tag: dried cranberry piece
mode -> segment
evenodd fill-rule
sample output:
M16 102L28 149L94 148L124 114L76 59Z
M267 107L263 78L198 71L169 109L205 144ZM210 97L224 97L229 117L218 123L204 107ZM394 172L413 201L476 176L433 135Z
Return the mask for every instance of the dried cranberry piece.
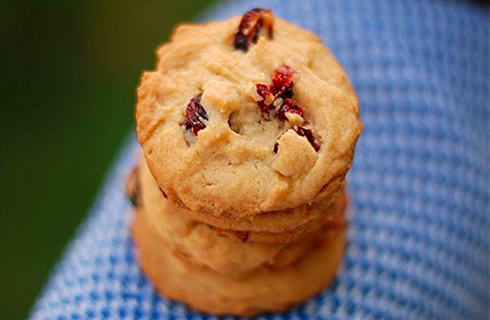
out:
M236 231L223 229L215 228L215 233L219 236L225 236L237 241L241 242L245 242L247 241L249 237L249 233L245 231Z
M192 98L187 106L186 111L186 118L181 125L184 125L187 130L192 129L193 134L197 136L198 132L206 127L203 120L208 120L207 114L200 102L201 100L202 94L199 94Z
M238 239L242 242L248 241L247 240L249 236L249 233L248 232L240 231L236 231L233 233L235 233Z
M271 9L254 8L244 14L240 22L237 33L235 34L234 43L235 48L239 50L247 51L250 44L252 43L256 43L259 31L264 25L267 29L268 36L272 38L273 32L273 17Z
M263 100L257 102L261 111L265 113L269 113L273 108L272 102L273 103L275 99L274 93L273 95L273 90L270 86L263 84L256 84L256 86L257 94L263 98Z
M277 118L282 121L288 121L288 119L286 116L286 112L295 113L303 117L304 113L302 109L294 100L290 98L285 98L287 99L284 99L282 104L279 109L276 115Z
M295 72L292 68L287 65L282 65L279 69L275 71L274 75L272 77L272 85L274 89L274 95L277 97L292 98L292 91L293 83L292 78Z
M272 81L272 85L260 84L256 84L256 88L257 94L263 99L257 102L259 107L263 113L269 114L269 112L274 110L274 107L278 107L275 113L275 117L282 121L289 121L286 113L293 113L298 115L303 118L304 114L303 110L296 102L293 98L293 83L292 79L295 73L293 69L287 65L283 65L278 69L277 69L271 77ZM310 144L311 144L315 151L319 151L320 145L316 142L311 129L306 129L299 126L294 126L293 129L298 135L306 137ZM273 152L277 154L279 146L277 142L274 145ZM309 123L304 118L301 123Z
M262 100L258 102L259 107L263 113L268 113L274 109L274 102L279 98L283 99L286 98L292 98L293 93L292 91L293 83L292 78L295 72L292 68L286 65L284 65L277 69L274 73L272 77L272 85L260 84L256 84L256 90L258 95L262 97ZM284 114L281 116L278 118L283 118ZM297 106L296 110L300 107L295 104ZM301 113L295 112L302 115L302 110ZM284 119L284 121L288 119Z
M311 144L315 151L319 151L320 147L320 146L316 141L313 135L313 133L311 129L306 129L302 127L298 126L294 126L293 129L298 135L306 137L310 144Z

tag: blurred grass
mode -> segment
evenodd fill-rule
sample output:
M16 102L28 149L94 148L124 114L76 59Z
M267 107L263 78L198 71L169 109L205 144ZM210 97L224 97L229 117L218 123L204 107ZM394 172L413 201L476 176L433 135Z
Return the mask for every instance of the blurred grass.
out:
M123 1L103 2L89 1L72 3L56 1L40 3L25 1L2 2L0 25L1 118L0 171L0 319L24 319L66 244L87 212L117 150L134 125L133 114L136 88L142 70L154 68L154 48L166 39L176 23L191 20L212 1L195 0L136 2Z

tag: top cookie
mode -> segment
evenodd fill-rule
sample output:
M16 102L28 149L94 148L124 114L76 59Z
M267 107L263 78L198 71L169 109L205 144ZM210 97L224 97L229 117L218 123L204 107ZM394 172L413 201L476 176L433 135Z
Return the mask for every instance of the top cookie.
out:
M343 70L317 36L276 17L268 10L254 9L244 15L222 22L212 22L205 25L180 25L168 43L157 49L158 61L156 71L144 72L139 89L136 117L137 123L137 136L154 177L169 199L189 209L218 216L251 217L264 212L284 210L326 199L337 193L347 172L351 166L356 141L362 129L357 99Z

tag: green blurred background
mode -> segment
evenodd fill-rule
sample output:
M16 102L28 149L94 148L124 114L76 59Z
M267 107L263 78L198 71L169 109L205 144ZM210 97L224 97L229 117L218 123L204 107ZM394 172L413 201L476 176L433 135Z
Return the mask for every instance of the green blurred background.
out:
M135 102L135 91L142 70L152 69L155 63L154 48L167 39L176 23L193 20L212 0L146 1L82 1L71 3L62 1L38 2L24 1L2 1L0 25L1 118L0 173L0 319L24 319L63 250L85 216L119 147L134 127L133 113Z

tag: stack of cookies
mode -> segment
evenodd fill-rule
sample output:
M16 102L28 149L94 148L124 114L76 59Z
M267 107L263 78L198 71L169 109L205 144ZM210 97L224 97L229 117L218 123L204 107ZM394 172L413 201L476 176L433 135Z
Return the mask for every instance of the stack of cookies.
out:
M249 316L264 312L283 310L318 293L333 279L345 246L345 177L351 165L357 139L362 129L357 100L344 72L317 36L275 17L266 9L252 9L241 17L200 25L183 25L177 28L170 42L159 48L156 71L144 73L139 90L136 116L138 139L143 149L141 160L128 181L128 192L136 208L132 231L142 269L163 296L183 302L195 309L211 313Z

